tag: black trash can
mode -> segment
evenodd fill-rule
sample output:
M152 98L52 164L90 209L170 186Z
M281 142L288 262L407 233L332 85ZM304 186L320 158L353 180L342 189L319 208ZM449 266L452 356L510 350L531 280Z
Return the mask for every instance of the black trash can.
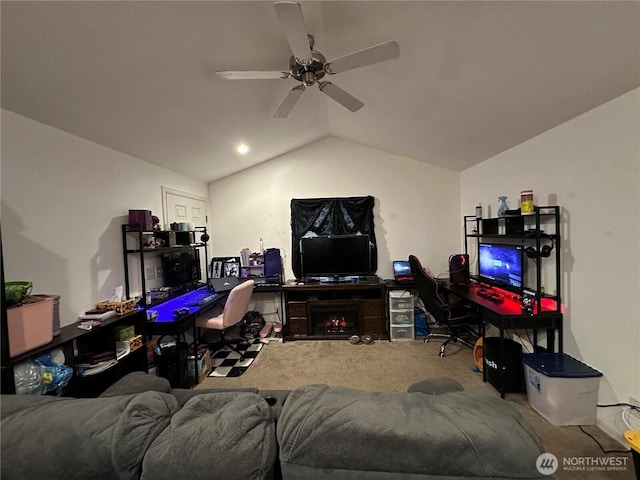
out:
M497 389L504 392L525 392L524 371L521 359L522 345L519 343L507 338L501 339L504 343L504 347L503 359L500 358L500 337L486 337L483 344L483 348L485 360L487 380ZM501 371L504 371L504 386L502 389L501 378Z
M154 348L154 362L156 366L156 372L157 376L163 377L170 381L171 388L182 388L185 386L187 375L186 367L187 363L188 344L184 342L180 342L180 352L178 348L178 340L172 336L163 336L158 339Z

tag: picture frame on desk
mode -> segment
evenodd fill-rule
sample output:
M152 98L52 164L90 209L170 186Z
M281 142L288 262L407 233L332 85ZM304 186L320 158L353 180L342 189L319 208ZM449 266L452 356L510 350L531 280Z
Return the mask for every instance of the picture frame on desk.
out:
M236 278L240 276L240 257L235 257L224 262L223 263L223 269L225 277L236 277Z
M213 258L211 261L211 277L214 278L221 278L224 270L223 269L223 264L225 259L221 258Z
M240 262L240 257L213 257L210 262L211 268L211 278L234 277L239 278L241 273Z

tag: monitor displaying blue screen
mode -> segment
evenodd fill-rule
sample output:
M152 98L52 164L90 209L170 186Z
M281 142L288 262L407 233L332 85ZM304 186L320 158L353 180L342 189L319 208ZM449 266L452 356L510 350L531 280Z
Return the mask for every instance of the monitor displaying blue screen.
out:
M478 265L480 281L517 293L521 292L523 271L522 270L522 247L518 245L495 244L481 243L479 246L479 258Z

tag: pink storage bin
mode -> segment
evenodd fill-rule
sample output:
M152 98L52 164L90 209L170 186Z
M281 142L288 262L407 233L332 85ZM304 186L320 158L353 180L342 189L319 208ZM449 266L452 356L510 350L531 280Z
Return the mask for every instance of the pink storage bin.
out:
M10 357L14 357L28 351L51 342L53 338L53 323L54 301L53 297L36 296L35 298L27 297L22 305L7 308L8 324L9 347Z

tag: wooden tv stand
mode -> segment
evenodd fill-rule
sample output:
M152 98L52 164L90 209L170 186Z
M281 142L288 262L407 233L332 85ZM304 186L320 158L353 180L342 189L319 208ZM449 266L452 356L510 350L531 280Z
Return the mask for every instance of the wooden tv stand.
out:
M283 286L284 298L286 309L285 340L315 340L344 339L356 334L360 335L369 334L375 339L388 339L385 310L386 289L383 282L375 283L308 283L303 285L295 284Z

